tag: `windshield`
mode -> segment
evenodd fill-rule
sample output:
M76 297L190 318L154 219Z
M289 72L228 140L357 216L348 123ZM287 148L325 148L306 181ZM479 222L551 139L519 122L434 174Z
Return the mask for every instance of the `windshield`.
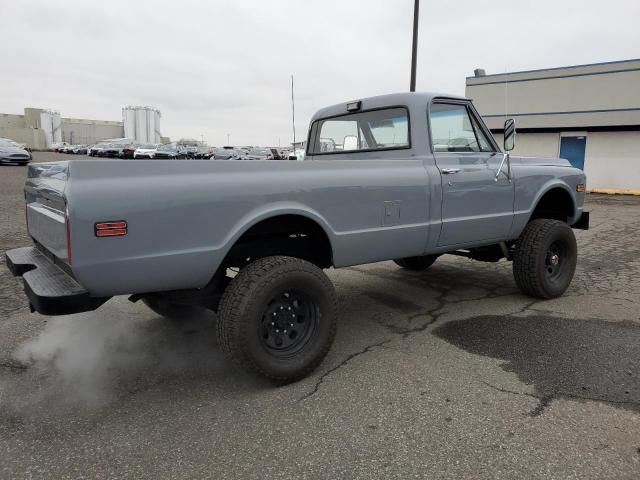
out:
M139 147L137 148L144 149L156 149L157 147L156 145L152 144L146 144Z
M163 151L172 151L176 150L176 146L172 144L165 144L167 145L162 145L156 150Z
M267 156L271 153L266 149L251 149L249 153L250 155L259 156Z

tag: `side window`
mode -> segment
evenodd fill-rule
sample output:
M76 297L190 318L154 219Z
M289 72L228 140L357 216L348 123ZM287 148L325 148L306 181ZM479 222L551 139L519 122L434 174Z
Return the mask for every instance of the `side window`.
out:
M461 104L434 103L431 107L430 114L431 135L434 152L470 152L493 151L492 146L482 131L477 121L469 113L465 105Z
M316 121L312 127L312 144L309 150L310 154L336 153L386 149L406 148L410 147L409 132L409 119L407 110L403 108L390 108L380 110L360 112Z

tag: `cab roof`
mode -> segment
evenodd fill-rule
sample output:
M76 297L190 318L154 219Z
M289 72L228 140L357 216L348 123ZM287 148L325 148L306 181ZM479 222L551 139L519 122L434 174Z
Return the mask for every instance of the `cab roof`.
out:
M348 114L347 105L357 102L361 102L361 106L358 111L397 106L406 106L411 110L415 108L419 109L431 102L435 98L445 98L459 100L468 100L467 98L455 95L430 92L402 92L351 100L323 108L316 112L311 121L322 118Z

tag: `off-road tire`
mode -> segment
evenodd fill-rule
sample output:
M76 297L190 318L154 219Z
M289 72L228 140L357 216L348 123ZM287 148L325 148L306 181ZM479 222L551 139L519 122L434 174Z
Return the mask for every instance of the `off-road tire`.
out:
M397 265L403 268L414 271L422 271L428 269L437 259L439 255L425 255L427 256L405 257L407 258L395 259L394 261Z
M550 219L535 219L527 225L517 242L513 260L513 272L516 283L523 294L542 299L557 298L563 294L571 283L577 263L577 245L574 233L570 226L564 222ZM557 266L552 265L549 255L554 248L560 249ZM556 273L555 268L559 268Z
M186 305L168 302L160 297L147 297L142 299L143 303L153 311L159 315L176 321L188 321L198 317L206 312L206 308L193 305Z
M298 258L283 256L271 256L256 260L240 270L223 293L218 312L217 336L220 347L236 364L249 371L259 374L279 383L293 382L307 376L322 362L332 345L337 330L337 300L335 290L331 282L321 269L309 262ZM295 291L309 298L318 314L316 326L300 350L286 357L278 357L265 346L262 334L268 309L273 299L290 291Z

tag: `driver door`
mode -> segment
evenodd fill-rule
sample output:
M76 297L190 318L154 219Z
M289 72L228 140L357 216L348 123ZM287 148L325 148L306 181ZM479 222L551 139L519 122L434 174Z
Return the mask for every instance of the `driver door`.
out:
M489 133L467 101L445 100L437 100L432 103L429 113L430 117L431 139L436 164L441 174L442 190L442 223L438 246L457 245L493 240L505 240L509 235L513 218L514 194L514 184L504 171L495 177L503 157Z

